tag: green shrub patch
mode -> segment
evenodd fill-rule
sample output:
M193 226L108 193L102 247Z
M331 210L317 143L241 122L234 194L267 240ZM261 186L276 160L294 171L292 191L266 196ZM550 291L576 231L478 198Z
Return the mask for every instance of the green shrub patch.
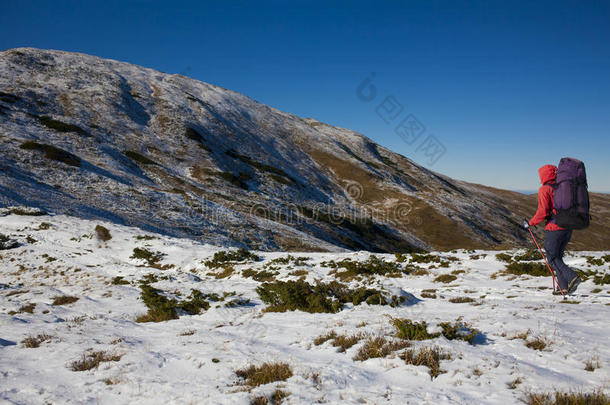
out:
M408 319L404 319L392 318L391 323L397 331L396 336L402 339L411 340L415 340L419 341L424 340L433 339L441 335L439 333L434 333L430 334L427 330L427 325L425 321L419 322L414 322Z
M221 298L215 294L205 294L197 290L193 289L187 300L180 302L174 298L168 298L162 291L151 286L145 283L140 283L141 297L148 309L147 313L137 318L135 322L160 322L179 318L180 310L190 315L196 315L210 308L209 300L217 301Z
M443 336L449 340L463 340L473 344L476 337L480 335L480 331L461 323L454 323L444 322L439 324L442 330L441 332L429 333L427 330L427 325L425 321L419 322L414 322L409 319L392 318L391 323L397 330L396 337L408 340L416 340L418 341L432 339Z
M528 249L527 251L521 254L517 255L512 259L515 261L531 261L539 260L543 259L539 251L535 249Z
M326 263L331 267L337 269L346 269L343 271L336 271L335 276L340 279L347 281L359 276L363 276L368 277L376 275L391 277L400 277L405 271L398 262L388 262L378 258L377 256L370 256L367 261L353 261L349 259L345 259L338 262L332 262Z
M387 305L387 300L379 290L363 288L351 289L344 284L334 281L312 285L303 280L289 280L263 284L256 289L259 296L264 303L269 304L265 311L272 312L281 312L297 310L313 313L335 313L340 311L346 303L350 302L357 306L363 302L371 305Z
M508 264L506 268L506 272L510 274L519 275L527 275L539 277L549 276L551 274L546 266L546 264L526 262L526 263L517 262L513 262Z
M224 251L216 252L211 260L209 260L204 263L207 267L212 268L216 268L221 267L225 264L230 263L235 263L249 261L259 261L260 257L244 248L239 249L234 251Z
M241 272L244 277L248 277L260 282L266 282L273 281L278 273L276 272L272 272L264 270L258 271L251 269L246 269Z
M165 255L159 252L153 252L145 248L134 248L132 256L129 257L133 259L138 259L145 260L148 264L148 265L152 267L158 264L158 263Z

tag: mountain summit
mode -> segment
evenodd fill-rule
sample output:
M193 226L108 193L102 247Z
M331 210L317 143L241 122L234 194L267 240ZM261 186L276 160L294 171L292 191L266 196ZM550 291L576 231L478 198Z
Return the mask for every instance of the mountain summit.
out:
M121 62L76 53L23 48L0 52L0 205L26 205L85 218L99 218L152 231L226 246L247 246L255 249L408 251L421 249L506 248L525 245L527 234L518 228L522 218L535 210L535 197L454 180L429 170L355 132L286 113L257 102L238 93L179 75L173 75ZM608 195L592 195L594 222L587 240L575 238L575 246L590 249L608 249L610 234L607 222Z

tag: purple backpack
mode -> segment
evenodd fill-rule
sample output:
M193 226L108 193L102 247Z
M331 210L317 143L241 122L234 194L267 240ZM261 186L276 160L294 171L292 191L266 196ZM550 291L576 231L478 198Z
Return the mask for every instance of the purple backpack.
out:
M565 229L575 230L587 228L590 222L588 188L584 163L576 159L567 158L562 158L558 166L556 181L554 188L554 206L556 213L550 221Z

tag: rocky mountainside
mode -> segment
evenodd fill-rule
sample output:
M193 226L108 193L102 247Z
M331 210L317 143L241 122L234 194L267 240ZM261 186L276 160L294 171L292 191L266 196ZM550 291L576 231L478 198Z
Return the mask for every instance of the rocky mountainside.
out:
M228 246L246 246L259 249L408 251L413 249L508 248L528 244L527 235L519 227L522 217L534 213L536 197L458 181L431 171L353 131L302 118L266 106L236 92L181 76L82 54L23 48L0 52L0 206L26 205L85 218L99 218L156 232ZM592 195L594 226L574 238L573 248L610 250L609 195Z

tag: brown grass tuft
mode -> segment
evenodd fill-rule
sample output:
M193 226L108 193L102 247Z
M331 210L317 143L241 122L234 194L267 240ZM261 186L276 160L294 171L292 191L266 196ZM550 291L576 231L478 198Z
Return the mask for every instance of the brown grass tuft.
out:
M606 405L610 403L610 397L605 394L600 390L589 393L577 392L563 392L557 391L549 393L530 393L526 395L525 403L529 405Z
M526 341L526 346L534 350L538 350L540 351L546 348L550 343L548 340L542 337L536 337Z
M58 296L54 298L52 305L64 305L71 304L79 300L79 298L78 297L68 296Z
M73 362L70 367L72 371L84 371L96 368L103 362L118 361L122 358L122 354L111 354L105 351L95 351L90 353L82 355L81 359Z
M29 348L35 348L39 347L42 342L48 341L52 339L52 336L45 333L43 333L36 336L29 336L22 340L21 343L24 347Z
M262 385L277 381L284 381L293 376L290 366L286 363L265 363L260 366L256 366L252 365L247 368L235 371L237 376L245 380L245 384L252 387L256 387Z
M384 336L380 336L376 337L370 337L360 349L353 360L364 361L371 358L381 358L385 357L391 353L405 348L410 346L409 341L388 341Z
M432 379L445 372L440 369L440 361L451 359L451 356L438 347L432 347L424 348L426 347L418 349L410 349L404 352L401 356L407 364L410 364L416 366L425 366L429 368L429 373Z

